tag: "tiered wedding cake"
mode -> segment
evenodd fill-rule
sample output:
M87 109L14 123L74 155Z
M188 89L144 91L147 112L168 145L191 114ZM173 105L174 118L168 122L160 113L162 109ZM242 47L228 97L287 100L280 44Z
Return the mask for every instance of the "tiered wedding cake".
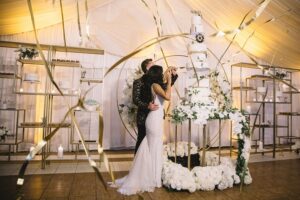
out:
M193 87L193 98L195 98L199 101L210 104L209 103L212 101L210 97L210 86L209 79L208 75L210 70L207 63L207 48L204 42L204 29L202 23L202 18L200 14L194 14L192 18L191 30L190 31L191 36L194 40L189 44L188 51L190 58L187 69L190 75L190 83L194 84L188 84L190 87L186 91L186 97L191 96L191 87ZM198 76L199 86L197 83L197 78Z

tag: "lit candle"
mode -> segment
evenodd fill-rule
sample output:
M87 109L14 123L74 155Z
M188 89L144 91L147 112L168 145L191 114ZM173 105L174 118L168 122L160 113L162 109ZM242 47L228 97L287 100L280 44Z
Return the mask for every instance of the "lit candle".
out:
M63 147L60 145L58 148L58 158L63 158Z
M20 88L20 92L23 92L23 88Z

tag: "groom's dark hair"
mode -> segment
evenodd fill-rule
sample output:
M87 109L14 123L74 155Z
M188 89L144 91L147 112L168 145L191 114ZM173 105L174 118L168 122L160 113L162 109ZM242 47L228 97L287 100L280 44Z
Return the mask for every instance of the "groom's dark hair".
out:
M152 59L145 59L141 64L142 71L145 73L147 73L147 66L151 61L152 63Z

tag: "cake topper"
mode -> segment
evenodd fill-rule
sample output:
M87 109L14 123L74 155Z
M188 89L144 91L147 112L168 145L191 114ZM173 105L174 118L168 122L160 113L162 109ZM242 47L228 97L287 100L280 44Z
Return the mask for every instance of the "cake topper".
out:
M191 13L199 16L202 17L202 15L201 11L195 10L191 10Z

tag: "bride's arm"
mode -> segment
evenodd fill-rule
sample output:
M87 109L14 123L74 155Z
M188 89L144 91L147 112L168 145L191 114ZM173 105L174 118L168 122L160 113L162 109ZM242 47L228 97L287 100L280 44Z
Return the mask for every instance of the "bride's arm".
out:
M153 89L156 94L161 96L162 97L166 100L170 100L171 96L171 81L169 77L166 90L163 89L159 84L155 83L153 85Z

